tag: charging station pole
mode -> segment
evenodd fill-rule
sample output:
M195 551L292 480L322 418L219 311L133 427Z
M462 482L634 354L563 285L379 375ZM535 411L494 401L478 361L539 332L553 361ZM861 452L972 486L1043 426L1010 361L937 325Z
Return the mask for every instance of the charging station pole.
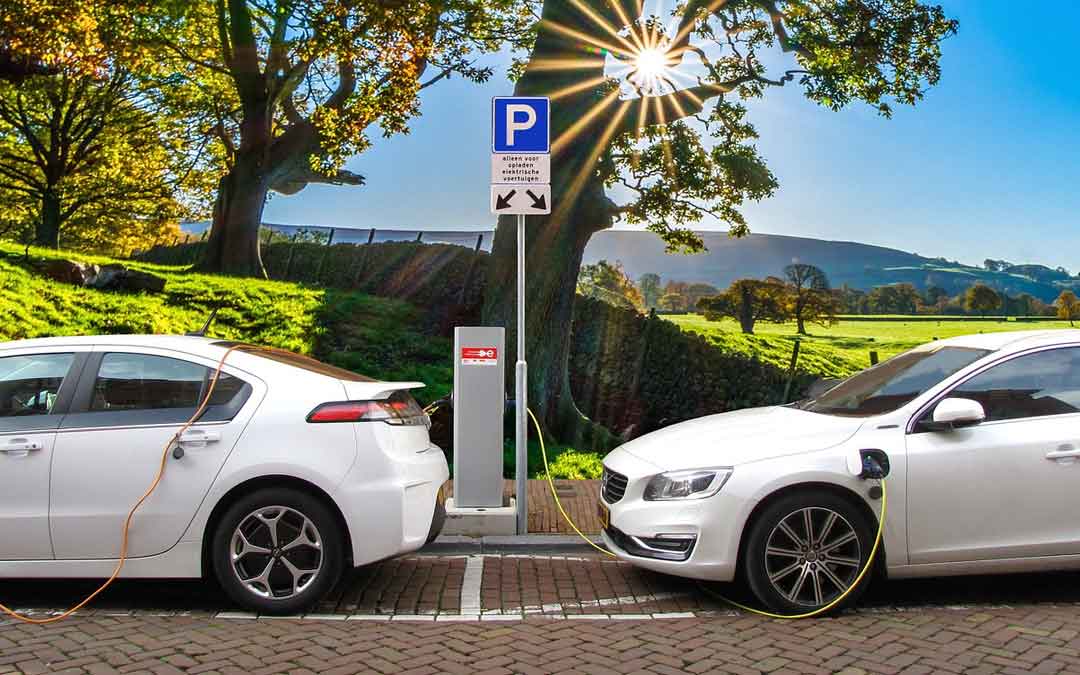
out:
M525 216L520 214L517 217L517 337L516 386L516 406L515 485L517 516L517 534L527 534L528 523L527 490L528 453L527 438L527 366L525 346Z
M548 97L513 96L492 98L491 212L495 215L517 215L517 357L515 367L515 456L516 528L518 534L527 534L528 526L527 484L528 468L528 421L525 302L526 215L545 215L551 213L550 130L551 105Z

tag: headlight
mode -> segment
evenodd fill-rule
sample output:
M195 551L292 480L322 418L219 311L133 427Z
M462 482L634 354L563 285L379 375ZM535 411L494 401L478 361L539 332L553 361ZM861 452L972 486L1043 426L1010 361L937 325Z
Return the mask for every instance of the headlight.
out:
M703 499L716 494L724 485L732 473L732 468L720 468L718 469L686 470L659 474L651 478L644 491L644 500L651 501L690 499Z

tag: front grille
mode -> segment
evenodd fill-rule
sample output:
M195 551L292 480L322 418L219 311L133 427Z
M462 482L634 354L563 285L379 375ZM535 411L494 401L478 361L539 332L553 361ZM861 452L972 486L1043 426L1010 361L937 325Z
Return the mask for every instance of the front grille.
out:
M628 480L626 476L610 470L605 467L603 471L601 487L604 501L610 504L614 504L622 499L626 490Z

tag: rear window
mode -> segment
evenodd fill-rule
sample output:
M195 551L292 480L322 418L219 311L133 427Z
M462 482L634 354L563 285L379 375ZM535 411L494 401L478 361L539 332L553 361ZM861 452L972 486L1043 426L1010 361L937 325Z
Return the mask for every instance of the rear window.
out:
M336 379L354 382L373 382L377 380L334 366L322 362L310 357L278 349L266 350L253 345L229 341L220 341L212 344L228 349L235 346L250 347L250 351L244 350L249 354Z

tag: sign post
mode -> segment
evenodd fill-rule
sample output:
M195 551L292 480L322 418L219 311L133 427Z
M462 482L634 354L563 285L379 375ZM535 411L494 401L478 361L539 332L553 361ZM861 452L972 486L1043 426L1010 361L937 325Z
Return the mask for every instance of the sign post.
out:
M528 529L527 480L528 462L527 363L525 353L525 275L526 215L550 214L551 210L550 159L550 99L541 97L495 97L492 102L492 171L490 196L492 212L498 215L517 215L517 360L515 366L515 455L516 459L515 484L518 534L526 534Z

